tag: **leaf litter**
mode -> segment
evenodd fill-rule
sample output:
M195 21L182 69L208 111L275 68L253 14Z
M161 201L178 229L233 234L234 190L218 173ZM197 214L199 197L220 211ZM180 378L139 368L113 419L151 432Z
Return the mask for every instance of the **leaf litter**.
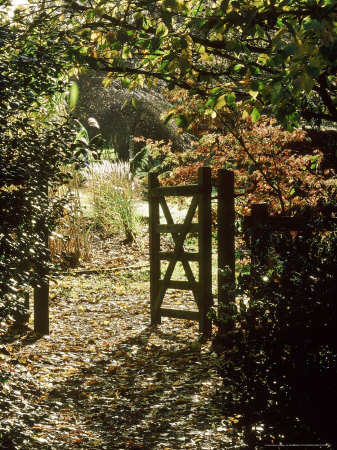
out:
M56 449L60 448L111 449L203 449L241 448L237 435L232 434L221 408L222 379L217 375L215 354L211 351L211 343L200 336L197 323L183 320L164 318L158 327L150 326L149 295L149 271L147 253L129 245L123 245L118 237L96 239L94 255L89 265L83 266L83 272L60 275L51 282L50 335L42 337L34 334L31 324L18 330L10 329L2 324L0 340L0 432L3 436L3 449ZM196 307L188 295L175 292L166 298L175 307ZM122 270L104 271L108 267Z

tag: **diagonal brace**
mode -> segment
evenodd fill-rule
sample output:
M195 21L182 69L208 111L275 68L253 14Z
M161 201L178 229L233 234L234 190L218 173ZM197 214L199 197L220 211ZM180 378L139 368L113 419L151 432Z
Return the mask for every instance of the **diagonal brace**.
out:
M165 217L168 224L174 224L174 222L166 201L164 197L161 197L159 201ZM182 259L182 263L185 273L186 276L188 280L191 284L196 282L195 277L192 271L188 260L184 259ZM194 289L192 291L196 302L199 308L200 299L199 292ZM179 233L171 233L175 245L177 245L179 237ZM184 250L182 250L182 255L184 254Z
M192 200L182 226L182 230L177 239L171 261L170 261L166 272L159 289L157 296L155 308L155 314L158 314L160 308L175 266L177 261L181 254L183 250L183 245L194 215L198 204L198 199L195 195Z

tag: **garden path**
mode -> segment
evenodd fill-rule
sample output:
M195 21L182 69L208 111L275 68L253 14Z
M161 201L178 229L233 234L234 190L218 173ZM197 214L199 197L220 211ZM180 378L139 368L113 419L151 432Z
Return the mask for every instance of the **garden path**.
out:
M18 443L12 448L57 449L79 448L88 449L208 449L237 448L238 441L231 432L236 419L223 416L219 394L222 382L216 371L216 358L210 347L210 341L203 342L198 333L198 325L193 322L174 319L163 319L163 324L155 328L150 326L148 268L146 251L141 251L135 247L122 245L120 239L102 236L94 241L93 256L90 265L83 265L82 272L64 274L53 281L51 292L51 328L49 336L40 337L33 334L31 325L20 330L2 330L0 346L0 365L5 378L3 393L8 410L0 412L0 423L9 430L15 430L11 440Z

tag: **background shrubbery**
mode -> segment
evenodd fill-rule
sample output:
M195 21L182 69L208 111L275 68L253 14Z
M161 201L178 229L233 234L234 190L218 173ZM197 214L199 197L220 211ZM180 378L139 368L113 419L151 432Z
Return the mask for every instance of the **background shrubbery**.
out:
M272 213L294 214L307 207L313 208L330 197L329 192L335 185L335 176L337 165L337 158L332 154L328 138L323 140L324 133L307 132L303 130L285 131L272 120L264 117L257 123L253 124L250 118L241 120L232 115L231 120L236 123L232 130L222 128L221 124L210 118L204 119L193 102L190 108L191 129L198 137L193 147L182 153L173 152L169 143L147 141L142 152L134 158L135 170L158 170L161 174L161 182L168 184L188 184L196 181L198 168L203 165L212 167L215 178L217 169L222 168L233 170L235 174L235 186L237 197L236 208L242 214L249 214L250 204L258 202L268 202ZM331 132L326 134L333 137L335 133Z

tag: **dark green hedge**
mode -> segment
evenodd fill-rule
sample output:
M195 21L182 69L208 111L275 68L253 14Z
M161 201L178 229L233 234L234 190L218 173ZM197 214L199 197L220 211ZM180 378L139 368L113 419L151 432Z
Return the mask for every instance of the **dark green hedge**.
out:
M240 275L235 291L237 302L229 306L222 320L227 333L216 338L222 344L219 368L223 378L226 392L223 399L226 413L241 416L239 423L244 432L246 443L252 447L275 444L322 445L326 443L335 444L335 433L337 394L336 382L337 364L337 341L336 337L337 323L337 226L331 232L324 232L324 226L320 217L308 222L307 230L299 232L273 232L267 227L261 227L258 233L259 238L254 242L255 250L259 257L249 279Z
M66 56L68 41L60 37L47 22L36 24L30 29L28 25L8 21L5 16L0 14L0 214L0 319L9 316L21 317L24 313L24 300L30 287L37 285L40 281L32 269L37 263L47 267L49 263L45 234L54 228L58 218L62 214L64 201L55 197L51 202L47 194L70 177L61 170L62 166L74 160L74 134L68 116L58 117L52 114L51 102L55 93L64 93L68 87L65 74L69 65Z

